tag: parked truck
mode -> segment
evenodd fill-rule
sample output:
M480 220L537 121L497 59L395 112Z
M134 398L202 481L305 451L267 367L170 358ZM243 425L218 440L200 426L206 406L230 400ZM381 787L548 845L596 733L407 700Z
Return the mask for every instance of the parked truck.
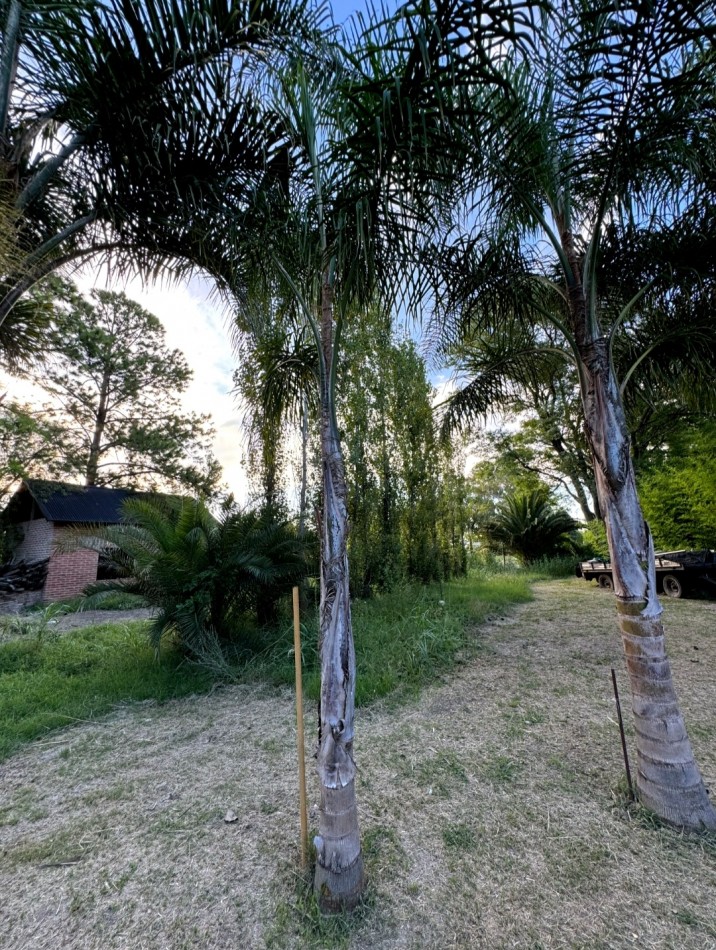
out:
M657 586L657 591L669 597L678 598L698 593L711 597L716 598L716 550L682 551L660 552L655 555ZM614 585L611 562L607 560L593 559L577 564L576 575L588 581L596 580L600 588L613 591Z

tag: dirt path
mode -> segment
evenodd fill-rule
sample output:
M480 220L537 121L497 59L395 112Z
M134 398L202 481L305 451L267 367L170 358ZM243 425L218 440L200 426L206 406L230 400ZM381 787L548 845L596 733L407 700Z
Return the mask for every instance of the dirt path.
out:
M66 631L106 623L149 619L155 612L154 608L136 608L128 610L90 610L74 612L61 616L50 622L55 630Z
M183 948L344 947L366 950L397 948L666 948L696 950L716 947L716 839L689 839L615 807L612 791L622 771L608 669L615 664L626 694L611 598L579 581L538 584L535 601L478 634L479 650L452 679L425 691L418 703L359 711L356 745L363 840L370 885L367 907L350 924L318 921L297 875L293 701L289 692L230 687L196 699L128 707L97 724L79 724L35 745L0 766L0 944L8 950ZM708 785L716 788L716 604L685 601L666 604L675 674L694 745ZM235 824L222 821L229 807L239 816ZM307 734L312 735L314 710L306 715Z

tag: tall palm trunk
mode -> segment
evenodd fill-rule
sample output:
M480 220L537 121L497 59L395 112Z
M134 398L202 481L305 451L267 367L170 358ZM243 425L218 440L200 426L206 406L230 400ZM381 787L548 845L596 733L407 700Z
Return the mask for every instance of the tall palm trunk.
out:
M355 677L355 657L351 621L347 548L348 525L346 484L343 459L336 425L330 377L334 336L332 290L325 279L322 289L321 335L325 370L321 395L321 447L324 501L322 532L320 620L321 684L318 763L321 792L319 832L314 841L317 857L314 888L322 910L330 912L355 907L362 894L364 879L355 790L355 766L353 758Z
M657 596L653 542L639 505L631 456L628 429L617 382L609 359L608 342L598 329L591 329L584 290L579 280L579 265L571 234L563 232L563 246L574 277L569 288L570 316L579 354L583 406L588 439L592 451L599 503L606 522L619 622L631 688L637 747L637 787L640 801L668 823L693 829L716 829L716 815L698 770L677 700L666 650L664 630L660 617L662 609Z
M18 58L20 30L21 26L22 4L17 0L10 0L7 9L0 42L0 135L4 140L7 129L7 119L15 81Z

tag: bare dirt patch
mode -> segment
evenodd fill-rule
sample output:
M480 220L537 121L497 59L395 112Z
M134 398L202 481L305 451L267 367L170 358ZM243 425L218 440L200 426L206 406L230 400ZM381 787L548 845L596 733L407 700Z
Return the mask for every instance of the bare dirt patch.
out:
M317 922L298 874L293 708L291 692L232 687L189 700L127 707L96 724L75 726L35 744L0 767L0 924L4 948L252 948L273 947L428 948L667 948L693 950L716 947L716 838L682 836L618 805L613 790L623 770L609 672L616 666L629 712L612 597L577 580L536 585L536 600L500 622L476 632L478 651L449 681L424 691L419 700L399 707L387 702L359 713L357 725L358 793L370 889L366 907L350 922ZM716 605L692 600L666 603L672 662L693 744L707 783L716 789ZM306 709L306 727L310 736L316 711ZM234 824L222 821L229 807L240 817Z
M67 631L106 623L143 620L150 619L155 613L154 608L134 608L125 610L90 610L73 612L59 617L52 621L52 629L59 631Z

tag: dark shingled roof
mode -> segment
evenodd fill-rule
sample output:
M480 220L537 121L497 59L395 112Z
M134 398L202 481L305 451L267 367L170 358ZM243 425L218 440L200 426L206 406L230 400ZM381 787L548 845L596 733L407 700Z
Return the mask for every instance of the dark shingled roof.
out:
M24 484L46 519L51 522L86 524L115 524L121 521L121 507L125 499L147 493L140 493L122 488L88 487L56 482L27 479Z

